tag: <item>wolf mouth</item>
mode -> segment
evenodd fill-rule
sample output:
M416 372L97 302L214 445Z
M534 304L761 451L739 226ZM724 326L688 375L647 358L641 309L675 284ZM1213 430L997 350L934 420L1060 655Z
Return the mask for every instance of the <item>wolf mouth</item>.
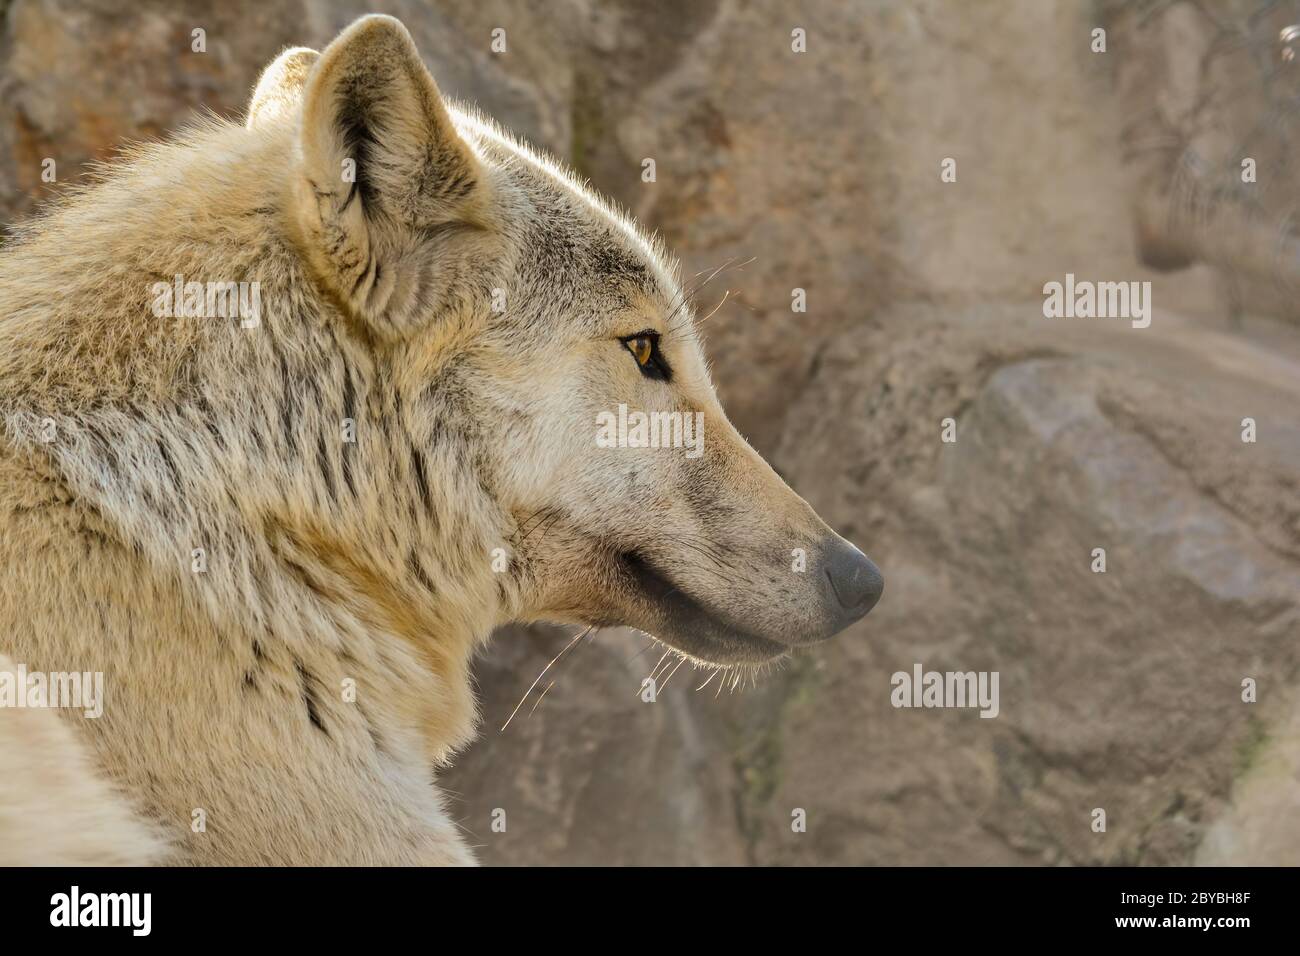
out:
M680 652L703 663L725 666L769 661L789 651L789 646L738 627L721 617L695 598L638 552L620 552L617 558L636 589L653 607L654 625L641 628L647 630Z

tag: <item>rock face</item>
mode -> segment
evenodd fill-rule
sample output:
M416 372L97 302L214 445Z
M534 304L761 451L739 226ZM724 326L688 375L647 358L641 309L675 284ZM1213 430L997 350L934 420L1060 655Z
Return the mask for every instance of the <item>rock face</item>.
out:
M1295 493L1300 433L1294 410L1300 364L1159 313L1148 331L1051 326L1035 305L891 317L912 332L883 347L840 341L821 381L792 411L812 421L818 409L840 413L788 436L777 462L833 526L849 528L893 571L891 600L830 647L803 694L822 703L781 726L786 739L822 740L824 746L791 748L773 804L811 802L810 780L824 780L831 789L814 791L829 815L848 812L854 839L820 845L793 839L770 849L772 861L1168 863L1186 861L1221 808L1234 776L1263 758L1276 722L1288 718L1285 690L1300 660L1295 634L1300 618L1300 500ZM997 720L980 720L974 712L895 710L886 701L890 675L919 663L932 670L997 670L1002 704ZM1241 442L1244 416L1278 431L1268 442ZM1256 705L1241 701L1244 678L1276 688ZM936 442L942 417L955 418L956 441ZM827 449L835 447L847 464L828 477ZM1108 812L1104 835L1088 828L1095 807ZM850 781L839 771L851 761L872 773ZM1094 572L1096 547L1105 550L1105 573Z
M285 44L321 46L356 15L378 9L407 23L443 89L574 164L683 256L685 275L713 276L696 291L723 399L735 422L835 528L871 553L889 582L881 606L851 630L751 686L697 689L703 678L682 668L651 705L637 695L660 653L625 631L602 632L574 647L499 731L546 664L572 635L553 627L506 628L477 664L484 732L441 780L486 863L1300 863L1297 676L1300 675L1300 346L1292 326L1258 314L1229 324L1225 304L1292 314L1287 274L1252 233L1236 244L1226 222L1261 222L1260 203L1284 219L1296 161L1258 123L1276 115L1281 73L1250 85L1252 62L1270 62L1259 2L1227 4L1212 32L1191 5L951 1L807 4L797 15L778 2L119 4L0 0L0 212L14 221L48 190L41 161L53 158L61 183L127 139L165 135L202 107L237 113L261 68ZM1234 142L1265 142L1253 150L1267 194L1215 191L1230 213L1206 227L1151 212L1179 196L1177 136L1235 169ZM1152 325L1140 330L1121 319L1044 319L1042 289L1074 272L1082 280L1152 280ZM900 709L891 705L891 674L925 670L999 672L1000 711ZM1235 57L1201 71L1206 41L1235 28L1264 59ZM1203 132L1185 106L1215 84L1241 91ZM1158 151L1144 148L1142 116L1157 115ZM1094 53L1092 30L1108 30L1106 53ZM505 29L506 53L491 52L493 31ZM791 31L806 31L806 53L794 53ZM1243 702L1243 680L1254 680L1257 702Z
M1300 30L1295 9L1243 0L1229 0L1213 8L1192 3L1155 4L1102 3L1103 18L1126 51L1115 63L1115 83L1122 110L1122 143L1132 165L1139 256L1159 268L1179 268L1197 260L1220 267L1219 293L1227 309L1271 312L1297 319L1294 290L1300 281L1300 248L1292 222L1300 197L1300 182L1293 174L1292 144L1300 98Z
M602 631L578 643L525 698L535 678L574 636L556 627L505 628L495 636L490 655L475 668L483 699L484 721L480 738L439 781L453 793L451 805L483 860L501 864L573 862L633 865L731 865L745 863L745 847L735 823L730 749L721 722L695 718L683 689L698 686L702 678L679 670L654 705L641 701L641 680L664 650L638 654L650 641L621 629Z

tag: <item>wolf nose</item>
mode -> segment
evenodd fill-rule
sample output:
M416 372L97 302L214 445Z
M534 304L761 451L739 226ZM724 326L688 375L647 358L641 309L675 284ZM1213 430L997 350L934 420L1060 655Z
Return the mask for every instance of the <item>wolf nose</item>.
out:
M883 591L883 578L878 568L865 554L843 539L836 537L828 547L824 558L826 574L835 597L848 623L865 615L876 605Z

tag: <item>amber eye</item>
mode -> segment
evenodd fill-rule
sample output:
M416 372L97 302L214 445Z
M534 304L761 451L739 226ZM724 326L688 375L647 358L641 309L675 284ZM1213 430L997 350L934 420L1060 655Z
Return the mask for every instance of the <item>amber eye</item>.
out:
M634 357L640 371L646 378L664 381L669 381L671 377L671 369L659 349L659 334L651 329L619 339Z
M654 341L648 336L641 335L630 338L624 342L633 355L639 366L646 367L654 355Z

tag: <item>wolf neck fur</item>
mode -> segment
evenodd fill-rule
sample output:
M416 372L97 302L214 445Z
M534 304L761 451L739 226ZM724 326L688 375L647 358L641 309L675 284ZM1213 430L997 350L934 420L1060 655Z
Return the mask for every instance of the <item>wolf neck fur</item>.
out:
M471 469L475 451L456 419L456 406L433 381L410 394L389 380L392 357L376 363L364 347L334 330L330 304L277 297L276 271L287 267L273 251L261 279L272 300L260 329L207 329L178 373L171 401L145 414L129 402L91 401L58 408L36 388L6 383L5 426L12 442L55 466L73 493L100 513L125 546L178 584L209 613L257 641L278 640L292 647L315 642L340 651L368 641L412 660L428 681L384 688L386 694L411 698L404 710L422 726L430 757L440 760L469 739L476 715L467 674L470 656L492 627L514 615L511 576L493 573L489 554L507 537L508 517ZM255 380L281 383L270 395L246 395L225 387L237 364L265 367ZM56 440L42 443L38 437L47 421L54 422ZM356 433L341 431L349 419Z

